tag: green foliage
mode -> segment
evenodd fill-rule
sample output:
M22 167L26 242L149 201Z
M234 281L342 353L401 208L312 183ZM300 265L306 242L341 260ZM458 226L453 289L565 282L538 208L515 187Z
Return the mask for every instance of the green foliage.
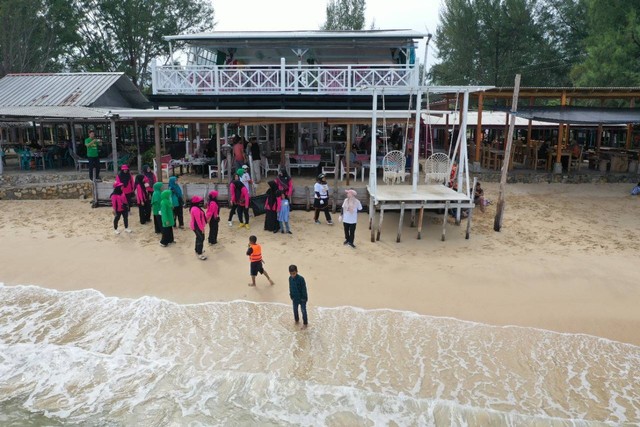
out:
M87 71L122 71L129 75L136 86L143 88L149 81L149 67L152 60L159 56L166 56L169 52L169 45L162 37L168 35L198 32L211 30L214 25L213 10L209 1L205 0L76 0L75 9L81 18L79 24L80 32L83 42L72 56L72 63L76 69Z
M365 24L365 18L366 0L329 0L326 10L326 21L321 27L322 30L329 31L362 30ZM372 29L374 25L372 22Z
M583 22L586 17L578 12L583 0L545 0L536 2L532 0L445 0L440 16L441 23L436 32L435 41L441 61L430 69L431 80L440 84L479 84L501 86L512 86L515 74L522 74L522 86L555 86L569 84L569 69L581 58L579 54L580 44L585 35Z
M589 35L586 39L586 57L583 62L573 68L571 75L576 84L580 86L640 86L640 3L636 0L619 0L615 1L589 0L588 9Z
M69 50L78 41L76 19L70 0L0 0L0 78L8 73L40 72L59 71L64 65L63 54Z
M147 150L141 154L142 165L147 164L153 167L153 160L155 157L155 147L152 146L152 147Z

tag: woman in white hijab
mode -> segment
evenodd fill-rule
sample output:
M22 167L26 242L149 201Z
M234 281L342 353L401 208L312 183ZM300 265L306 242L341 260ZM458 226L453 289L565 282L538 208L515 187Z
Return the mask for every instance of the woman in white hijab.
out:
M346 197L342 205L342 216L341 214L344 229L345 237L344 245L348 245L355 249L356 247L354 243L355 232L357 221L358 211L362 210L363 208L360 201L356 198L357 194L355 190L351 189L345 189Z

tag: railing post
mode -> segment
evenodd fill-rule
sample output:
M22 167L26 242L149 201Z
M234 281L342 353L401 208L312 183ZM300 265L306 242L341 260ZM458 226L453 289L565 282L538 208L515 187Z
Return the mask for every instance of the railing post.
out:
M159 94L158 93L158 87L157 89L158 81L157 74L158 70L157 65L157 59L155 59L151 61L151 68L152 88L152 93L155 95Z
M352 89L352 80L353 82L352 70L351 65L348 65L347 70L347 93L351 93Z
M286 92L286 77L285 58L281 56L280 65L280 70L281 82L280 86L281 90L281 94Z
M217 94L220 92L220 86L219 69L217 65L214 65L214 71L213 69L214 79L214 93Z

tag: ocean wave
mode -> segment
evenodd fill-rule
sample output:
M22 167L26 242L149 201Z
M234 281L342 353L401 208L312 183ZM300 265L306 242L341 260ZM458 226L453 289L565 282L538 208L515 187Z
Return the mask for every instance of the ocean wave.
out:
M188 423L195 425L259 424L264 425L391 425L615 425L640 422L640 347L586 335L557 333L524 327L500 327L392 310L366 310L350 307L310 309L311 328L302 331L293 323L290 305L241 301L181 305L151 297L132 299L107 297L94 290L63 292L31 286L0 286L0 422L23 410L64 424L169 425Z

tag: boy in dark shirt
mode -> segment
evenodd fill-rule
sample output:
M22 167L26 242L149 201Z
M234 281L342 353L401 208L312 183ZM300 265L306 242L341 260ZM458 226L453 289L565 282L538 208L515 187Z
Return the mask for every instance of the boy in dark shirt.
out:
M299 321L298 306L300 306L303 320L303 329L307 327L308 323L306 304L308 299L305 279L302 276L298 275L297 266L295 265L289 265L289 271L290 275L289 279L290 297L293 303L294 319L297 324Z

